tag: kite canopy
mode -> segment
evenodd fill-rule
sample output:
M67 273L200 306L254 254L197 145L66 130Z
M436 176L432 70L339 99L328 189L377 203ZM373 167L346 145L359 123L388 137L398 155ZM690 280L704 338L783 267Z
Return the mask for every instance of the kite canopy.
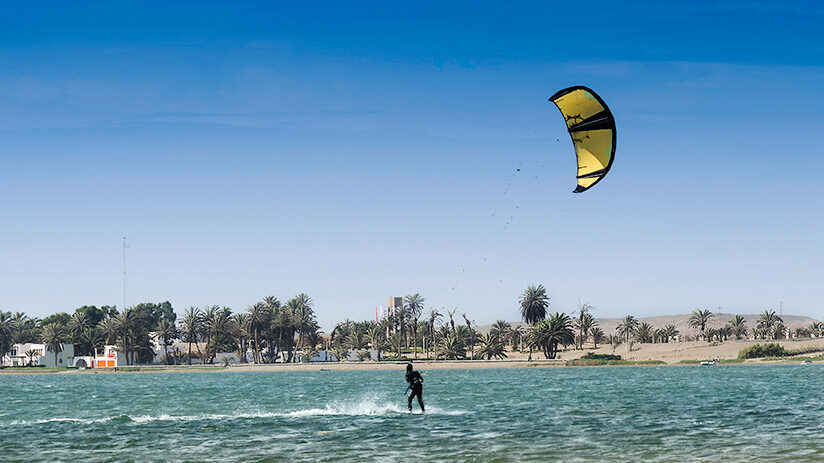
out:
M561 90L548 99L558 107L564 117L576 151L578 170L577 176L578 184L573 193L579 193L587 190L600 181L609 171L613 163L616 145L616 129L613 115L603 100L592 90L583 86L576 86Z

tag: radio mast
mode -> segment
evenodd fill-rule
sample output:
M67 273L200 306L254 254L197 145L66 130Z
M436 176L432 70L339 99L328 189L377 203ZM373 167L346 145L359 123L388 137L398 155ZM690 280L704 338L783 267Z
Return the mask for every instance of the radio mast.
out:
M122 251L123 275L122 273L123 281L123 305L121 310L125 310L126 306L126 249L127 247L125 235L122 239Z

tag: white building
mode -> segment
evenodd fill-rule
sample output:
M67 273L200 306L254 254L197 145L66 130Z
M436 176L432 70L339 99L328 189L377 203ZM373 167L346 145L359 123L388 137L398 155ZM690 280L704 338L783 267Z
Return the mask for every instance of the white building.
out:
M55 353L44 344L24 343L26 344L13 344L11 352L2 358L2 364L6 366L24 366L28 365L50 367L64 367L73 366L74 354L74 348L73 344L62 344L62 351L57 353L57 360L55 364Z
M326 350L321 350L316 352L309 361L312 362L332 362L338 360L332 351ZM343 360L351 362L355 362L359 361L358 354L359 351L355 350L349 350L347 356ZM378 361L378 351L373 349L367 351L371 360ZM299 350L296 354L297 362L302 362L303 352Z
M92 365L95 368L114 368L127 365L125 354L117 349L117 347L112 345L107 345L102 349L95 349L95 354Z

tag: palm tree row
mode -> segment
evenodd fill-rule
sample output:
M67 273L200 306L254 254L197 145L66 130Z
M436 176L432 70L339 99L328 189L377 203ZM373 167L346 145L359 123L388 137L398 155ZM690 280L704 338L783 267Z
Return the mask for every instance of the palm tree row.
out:
M504 344L505 337L501 335L483 336L479 334L466 314L462 314L465 324L455 324L456 310L446 311L449 317L448 323L439 323L443 317L440 311L433 308L429 309L426 319L422 319L424 298L419 293L403 297L404 305L391 311L380 321L356 321L346 320L337 324L332 331L330 342L334 357L339 358L336 349L358 350L367 347L377 349L379 358L384 351L394 352L395 358L406 358L404 353L411 353L413 359L418 357L419 352L429 359L462 359L468 357L486 356L490 358L503 358L505 349ZM341 355L349 355L341 350Z
M70 315L61 312L42 319L29 317L22 313L0 312L0 355L9 352L13 344L40 342L56 357L64 343L73 343L77 355L94 355L95 348L115 344L130 364L150 361L153 355L152 341L156 340L163 348L166 363L188 362L213 363L219 352L236 352L241 362L247 361L247 352L254 363L293 362L298 360L297 352L308 359L324 344L309 295L299 294L284 303L271 295L251 305L243 313L234 313L226 306L187 307L179 321L168 302L158 304L144 303L119 311L114 307L83 306ZM614 334L607 336L591 313L592 305L581 303L573 316L561 312L549 313L550 299L544 285L529 285L519 298L519 312L528 328L514 327L504 320L497 320L483 336L467 314L452 310L430 308L425 312L425 299L418 292L402 297L402 304L377 321L344 321L336 325L326 346L338 360L347 358L352 349L362 357L364 348L377 349L379 359L384 352L393 352L397 358L410 354L416 359L420 354L430 359L505 358L507 350L529 348L529 359L536 348L547 358L555 358L560 350L570 346L580 349L590 343L595 348L606 343L614 348L620 344L672 342L680 334L673 324L657 328L630 315L621 319ZM782 339L790 333L782 318L772 310L762 311L755 327L749 330L743 316L735 315L722 327L711 326L717 315L706 309L695 309L687 322L706 341L718 341L746 338L750 333L757 339ZM824 336L824 322L814 322L808 327L795 329L797 337ZM178 338L186 344L185 352L170 352L168 347ZM458 315L464 323L455 323Z
M85 306L77 309L74 314L59 313L43 319L31 318L22 313L0 312L0 357L8 352L13 344L42 342L56 357L64 343L73 343L76 355L94 355L95 350L107 345L116 345L128 364L150 362L153 357L152 340L157 340L164 350L164 361L168 363L187 362L191 364L195 356L203 363L213 363L217 352L237 352L241 361L246 361L246 351L251 351L255 362L260 363L273 361L284 352L284 361L294 361L296 348L321 344L319 329L312 307L311 298L305 294L300 294L281 305L277 298L269 297L249 307L246 313L234 313L227 307L212 306L187 308L179 322L169 302L157 304L145 303L130 307L120 312L114 307ZM168 348L178 338L187 344L186 354L170 353Z
M725 341L733 337L738 340L747 337L749 332L744 317L740 315L733 316L724 326L713 328L708 326L714 315L708 310L695 309L689 320L689 325L699 331L699 335L708 341ZM756 325L751 332L755 339L771 339L776 340L784 338L790 334L788 329L784 324L783 319L772 310L767 309L760 314ZM824 324L819 325L820 322L813 322L809 328L801 328L796 331L796 335L802 337L815 334L824 335Z
M150 334L159 323L170 318L174 323L174 313L169 302L158 304L146 303L127 308L119 313L115 307L105 306L98 308L94 306L84 306L79 308L71 315L61 312L42 319L29 317L22 313L0 312L0 354L6 354L13 344L20 344L40 342L55 356L55 364L64 344L69 343L74 345L76 355L94 355L95 350L107 344L117 345L124 354L128 364L151 360L152 354Z
M311 298L303 292L282 304L276 297L270 296L248 307L245 314L227 315L227 329L224 333L224 340L231 340L233 347L240 352L240 362L245 362L247 349L252 351L252 360L256 363L271 363L280 358L282 362L294 362L299 360L295 354L298 349L307 348L313 351L322 341ZM213 360L217 344L210 348L207 341L207 355ZM205 342L212 338L202 337Z

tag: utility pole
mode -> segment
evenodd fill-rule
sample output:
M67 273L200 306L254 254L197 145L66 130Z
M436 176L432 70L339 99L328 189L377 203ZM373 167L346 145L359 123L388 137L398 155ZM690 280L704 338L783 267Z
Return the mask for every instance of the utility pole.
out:
M121 310L125 310L126 306L126 249L127 247L125 235L122 239L122 251L123 275L122 273L123 279L123 305Z

